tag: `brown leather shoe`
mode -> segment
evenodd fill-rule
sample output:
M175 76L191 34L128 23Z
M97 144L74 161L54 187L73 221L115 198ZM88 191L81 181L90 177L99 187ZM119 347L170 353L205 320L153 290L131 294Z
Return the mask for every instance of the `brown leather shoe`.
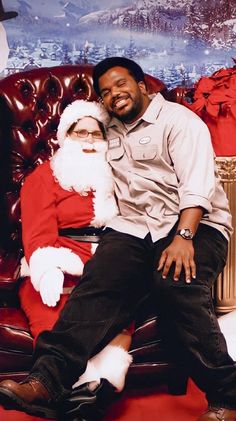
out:
M197 421L236 421L236 410L229 409L223 408L219 408L211 407L209 406L205 412Z
M11 380L5 380L0 383L0 404L6 409L13 409L25 412L29 414L45 418L54 419L56 418L56 413L52 403L50 395L48 391L41 382L35 379L31 379L21 383L17 383Z

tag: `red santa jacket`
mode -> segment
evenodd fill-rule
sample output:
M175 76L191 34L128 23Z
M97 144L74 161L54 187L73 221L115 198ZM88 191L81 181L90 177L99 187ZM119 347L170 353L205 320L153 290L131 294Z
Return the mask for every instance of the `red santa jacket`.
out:
M54 178L49 162L46 162L41 165L31 174L27 178L21 190L21 208L22 230L23 243L26 261L29 265L29 272L28 274L25 265L21 276L30 275L33 286L38 291L41 277L47 270L53 267L59 267L63 272L75 275L81 275L84 264L92 256L92 248L90 243L86 243L78 242L67 237L60 236L58 230L64 228L74 228L87 227L93 225L97 227L104 225L105 220L111 219L117 212L115 201L113 195L103 198L99 201L96 197L96 192L90 192L85 196L81 196L78 192L64 190ZM103 207L105 214L100 214ZM96 207L96 199L99 203ZM101 200L104 201L101 207Z

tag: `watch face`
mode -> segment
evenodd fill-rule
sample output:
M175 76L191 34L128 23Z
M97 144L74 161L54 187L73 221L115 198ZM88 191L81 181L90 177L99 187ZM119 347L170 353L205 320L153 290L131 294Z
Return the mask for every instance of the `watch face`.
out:
M185 239L192 239L193 237L193 232L189 229L182 229L180 230L179 231L179 235L180 235Z

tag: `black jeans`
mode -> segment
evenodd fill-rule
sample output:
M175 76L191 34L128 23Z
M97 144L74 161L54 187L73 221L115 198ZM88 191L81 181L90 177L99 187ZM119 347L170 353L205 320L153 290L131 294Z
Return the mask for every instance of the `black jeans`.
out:
M143 239L111 230L105 233L92 259L86 264L81 282L72 293L52 331L45 331L38 338L35 353L35 361L30 377L39 379L48 389L55 401L63 399L70 391L72 385L84 371L88 359L97 352L106 344L124 327L132 320L138 303L148 291L153 290L156 298L157 310L160 314L163 325L166 325L165 338L173 353L174 358L185 365L192 378L205 393L210 404L232 408L236 408L236 366L228 354L224 338L220 331L213 307L211 295L211 287L225 264L227 253L227 242L220 232L202 224L199 228L194 240L195 260L197 267L197 278L189 284L185 283L183 273L177 282L173 280L173 270L166 279L162 279L161 273L156 271L157 263L162 252L173 239L174 230L165 238L153 243L149 234Z

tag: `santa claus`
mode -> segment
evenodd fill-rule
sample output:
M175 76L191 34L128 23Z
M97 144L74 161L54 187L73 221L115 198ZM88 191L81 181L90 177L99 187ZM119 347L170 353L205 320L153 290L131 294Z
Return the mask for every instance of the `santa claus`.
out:
M67 106L62 114L57 133L59 148L51 160L40 165L26 179L21 191L21 211L23 244L25 256L22 266L22 281L19 292L21 306L28 318L32 335L36 338L41 331L51 329L56 321L69 295L71 289L79 281L79 277L82 273L84 264L90 259L94 251L94 234L101 233L106 223L118 213L116 202L113 193L113 181L110 168L105 159L107 145L105 133L105 127L109 120L109 116L103 107L99 103L78 100ZM131 358L127 351L130 344L130 336L127 332L123 332L109 345L88 363L86 374L76 384L106 378L119 390L123 388L125 375L131 362Z

